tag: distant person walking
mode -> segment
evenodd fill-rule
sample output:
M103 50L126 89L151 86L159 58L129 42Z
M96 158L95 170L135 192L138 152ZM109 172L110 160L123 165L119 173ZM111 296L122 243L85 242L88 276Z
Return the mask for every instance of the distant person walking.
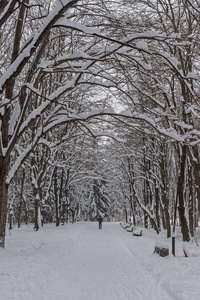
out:
M103 219L101 216L101 215L99 215L98 219L97 219L99 223L99 229L103 228L102 227L102 223Z

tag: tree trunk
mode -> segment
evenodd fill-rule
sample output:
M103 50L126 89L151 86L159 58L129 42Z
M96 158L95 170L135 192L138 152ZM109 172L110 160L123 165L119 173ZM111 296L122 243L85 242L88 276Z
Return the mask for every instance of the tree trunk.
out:
M167 238L170 238L171 236L171 232L170 217L168 208L169 207L165 205L164 211L165 217L166 226L167 232Z
M66 205L66 222L68 225L69 221L69 213L70 205L68 202Z
M9 213L9 230L12 230L13 226L13 212L11 208L11 211Z
M163 208L163 215L164 213L163 220L164 220L163 225L164 227L167 231L167 238L170 238L171 236L171 226L170 222L169 205L169 197L167 192L168 190L168 183L169 179L168 177L167 158L167 153L168 149L167 149L165 144L162 144L162 145L161 149L163 154L161 160L161 170L162 188L161 186L162 191L161 193Z
M20 228L21 224L21 214L22 210L23 198L24 180L25 182L25 171L23 168L22 178L21 187L20 196L20 200L18 210L18 228Z
M189 231L186 217L185 216L184 196L184 186L185 176L186 158L186 147L184 144L182 147L182 151L180 165L180 172L178 177L177 194L179 202L178 201L179 205L178 208L181 225L182 237L183 235L183 241L190 241Z
M28 223L29 218L29 214L26 201L24 199L24 203L25 217L25 225L29 224Z
M7 214L8 192L8 187L6 183L7 173L8 175L9 157L9 152L6 158L0 155L0 247L5 248L5 240L6 224ZM11 63L15 60L19 52L20 46L25 15L25 10L26 12L25 6L21 5L17 21L14 40L12 52ZM2 126L1 127L2 145L5 149L7 147L10 138L9 133L9 125L11 110L10 106L4 106L4 113L1 117ZM13 76L7 83L5 91L5 97L12 100L15 80ZM3 1L3 8L4 4L8 1ZM29 1L24 0L24 4ZM2 148L1 151L2 154Z
M37 199L35 199L35 208L34 206L35 210L35 215L34 226L34 230L37 231L39 230L39 200Z
M0 161L0 247L4 248L5 246L5 237L6 231L7 213L8 193L8 186L6 183L6 179L8 171L8 162L4 159L1 156Z
M190 160L190 162L192 166L192 171L191 171L194 177L192 180L193 182L193 187L195 187L196 194L197 200L197 211L195 215L195 228L197 223L198 224L199 219L200 207L200 166L199 155L199 151L197 146L195 146L191 148L187 148Z
M144 180L144 199L145 207L148 203L148 199L147 201L148 193L146 180ZM147 228L148 228L148 217L145 211L144 212L144 227Z
M128 223L128 213L126 208L124 208L125 218L125 222Z
M165 231L167 228L165 217L165 212L163 207L161 205L162 217L162 226Z
M192 173L192 168L191 165L188 169L188 179L189 195L189 225L190 233L191 237L194 237L194 194L193 187L194 185Z
M61 220L61 225L64 225L65 221L65 216L66 204L64 200L62 202L62 207Z
M163 228L167 229L167 238L170 238L171 236L171 226L170 222L169 205L169 200L166 194L166 193L165 189L164 189L162 197L162 201L164 206L163 211L164 215L163 219L164 217L164 221L165 227Z
M21 219L22 205L22 201L20 198L18 209L18 228L20 228L21 224Z
M57 181L58 172L57 167L55 167L54 174L54 194L55 200L56 216L56 226L59 226L60 224L60 201L58 193L58 179Z
M160 222L160 202L159 195L159 191L158 187L156 187L155 188L155 192L156 208L156 218L157 226L160 232L161 229ZM155 181L155 186L156 186L156 182Z

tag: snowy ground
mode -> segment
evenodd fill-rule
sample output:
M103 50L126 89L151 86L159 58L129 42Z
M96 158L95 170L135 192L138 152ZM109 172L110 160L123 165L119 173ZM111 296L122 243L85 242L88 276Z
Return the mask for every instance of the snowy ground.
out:
M101 300L190 300L200 300L200 248L192 244L188 245L191 256L187 258L183 256L182 243L176 242L176 257L170 256L163 258L156 254L153 254L155 242L167 242L164 237L156 235L153 231L143 230L143 237L135 237L130 233L126 232L118 223L103 223L102 231L98 229L97 223L81 222L67 225L57 228L52 225L47 225L38 232L34 232L31 226L13 230L11 236L7 236L6 250L0 249L0 300Z

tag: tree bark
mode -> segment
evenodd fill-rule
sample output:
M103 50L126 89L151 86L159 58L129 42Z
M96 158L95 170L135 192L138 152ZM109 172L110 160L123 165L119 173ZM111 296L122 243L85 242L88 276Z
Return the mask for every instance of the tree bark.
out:
M163 143L161 149L163 153L161 160L161 173L162 185L161 190L162 188L161 198L162 196L163 212L164 216L163 216L165 228L167 231L167 238L170 238L171 236L171 227L170 223L169 204L169 198L167 193L168 187L167 188L169 177L168 179L167 158L166 160L167 153L167 149L165 145Z
M189 225L190 233L191 237L194 237L194 194L193 187L194 185L192 173L192 168L191 165L188 169L188 180L189 196Z
M6 181L8 173L9 158L9 152L5 158L2 154L0 156L0 247L5 248L5 240L6 224L7 214L8 192L8 187ZM25 16L25 7L22 5L19 12L16 28L15 35L12 52L11 63L13 63L17 56L19 52L20 44L22 33L23 23ZM5 113L1 116L2 126L1 125L2 144L3 148L6 148L10 139L9 134L9 123L11 111L10 106L5 106ZM6 86L5 93L5 97L12 100L15 81L14 76L9 81ZM13 5L16 1L12 1ZM1 153L3 152L3 149L1 149Z
M160 232L161 227L160 224L160 202L159 195L159 191L158 187L155 187L155 192L156 208L156 216L157 226ZM155 184L156 186L156 181Z
M55 167L54 174L54 192L55 200L56 216L56 226L59 226L60 224L60 201L58 193L58 169L59 168Z
M179 202L178 203L179 206L178 207L179 215L181 224L181 228L183 239L183 241L190 241L189 231L188 226L187 220L185 216L184 196L185 171L186 163L186 145L183 145L182 147L182 151L180 165L180 172L178 177L177 194Z
M5 246L5 237L6 231L7 213L8 194L8 185L6 184L6 180L8 172L8 163L6 158L0 157L0 247L4 248Z
M167 233L167 238L170 238L171 236L171 231L170 218L168 206L165 205L164 210L165 218Z
M34 226L34 230L37 231L39 230L39 208L40 210L39 203L39 199L36 198L35 201L34 209L35 211Z
M25 170L23 169L22 177L21 181L22 179L21 186L20 197L18 209L18 228L20 228L21 224L21 215L22 211L23 199L23 191L24 187L25 175Z

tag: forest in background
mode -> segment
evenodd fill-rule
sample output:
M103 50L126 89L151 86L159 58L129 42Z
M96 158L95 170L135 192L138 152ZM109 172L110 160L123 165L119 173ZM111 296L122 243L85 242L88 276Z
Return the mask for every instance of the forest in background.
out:
M171 226L177 224L181 226L183 241L189 241L194 235L199 222L200 196L199 138L200 132L199 79L200 5L199 1L181 0L119 0L115 1L107 0L41 0L1 0L0 5L0 204L0 246L4 247L7 222L11 230L13 224L33 223L36 231L45 223L54 222L58 226L67 222L74 222L78 220L95 220L100 213L108 220L120 220L131 221L137 226L153 227L158 234L164 228L167 233L167 237L171 237Z

